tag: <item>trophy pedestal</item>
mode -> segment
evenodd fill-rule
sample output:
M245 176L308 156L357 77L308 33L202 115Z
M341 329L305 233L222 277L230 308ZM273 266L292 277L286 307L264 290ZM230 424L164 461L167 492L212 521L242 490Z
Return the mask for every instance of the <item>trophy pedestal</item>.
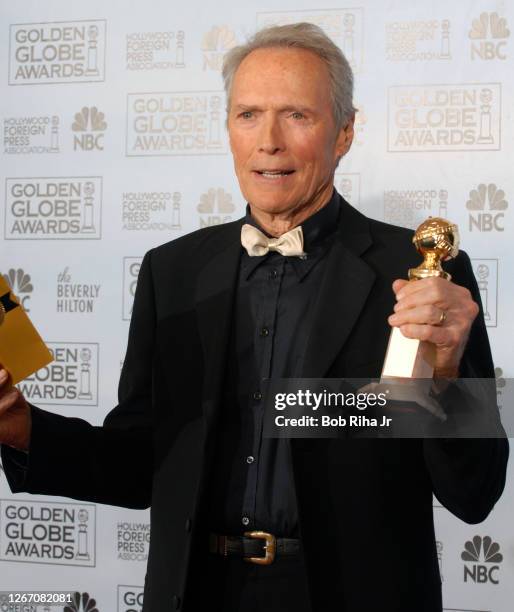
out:
M421 406L426 409L439 419L444 421L446 416L439 405L429 394L432 386L435 361L435 346L431 343L404 337L399 328L393 327L391 333L379 385L380 389L387 394L388 400L402 402L412 402Z
M391 333L385 359L381 377L392 378L433 378L435 358L435 345L415 339L407 338L403 335L398 327L393 327Z

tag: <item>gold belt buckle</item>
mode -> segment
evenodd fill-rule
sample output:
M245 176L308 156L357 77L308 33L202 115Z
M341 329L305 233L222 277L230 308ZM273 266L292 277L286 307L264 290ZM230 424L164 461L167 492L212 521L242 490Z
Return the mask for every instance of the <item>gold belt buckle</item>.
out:
M243 533L245 536L256 539L262 539L266 541L263 547L265 551L265 557L243 557L245 561L261 565L269 565L274 561L276 552L276 539L274 535L263 531L251 531Z

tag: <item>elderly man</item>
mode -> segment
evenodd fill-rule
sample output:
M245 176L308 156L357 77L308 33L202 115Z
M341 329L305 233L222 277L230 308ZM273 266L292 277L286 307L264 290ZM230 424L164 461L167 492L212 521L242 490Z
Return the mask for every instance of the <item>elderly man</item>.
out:
M461 253L451 267L454 283L435 278L408 284L402 277L416 263L409 232L368 219L350 207L333 188L334 171L353 139L352 72L342 53L315 25L297 24L265 29L226 55L224 73L228 104L228 129L236 174L248 207L245 219L191 234L148 252L141 266L117 406L100 427L49 413L29 405L1 372L0 429L3 461L12 490L68 497L135 508L151 507L151 544L145 588L146 612L218 610L222 612L241 611L441 612L442 606L432 512L432 493L455 515L470 523L486 518L503 489L508 448L504 440L450 440L264 439L261 379L280 377L359 377L379 375L391 326L398 326L405 336L429 341L436 346L435 376L493 376L493 367L477 290L467 256ZM264 555L263 545L276 542L276 553Z

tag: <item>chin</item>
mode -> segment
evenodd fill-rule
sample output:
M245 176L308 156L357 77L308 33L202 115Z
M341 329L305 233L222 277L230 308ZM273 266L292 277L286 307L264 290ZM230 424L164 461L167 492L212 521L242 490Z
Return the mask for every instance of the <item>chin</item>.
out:
M250 190L243 194L246 200L255 208L270 213L279 213L283 212L291 207L291 195L290 191L277 192L272 194L268 192L264 193L254 190Z
M292 207L282 198L271 199L269 198L251 198L248 200L252 208L271 214L279 214L284 212L290 209Z

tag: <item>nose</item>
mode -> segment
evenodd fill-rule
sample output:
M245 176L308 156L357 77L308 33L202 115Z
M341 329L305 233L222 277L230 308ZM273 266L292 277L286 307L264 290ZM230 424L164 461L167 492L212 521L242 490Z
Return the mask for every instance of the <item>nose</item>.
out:
M272 155L285 150L285 144L283 131L278 117L273 113L271 113L266 116L262 122L259 137L259 152L263 152Z

